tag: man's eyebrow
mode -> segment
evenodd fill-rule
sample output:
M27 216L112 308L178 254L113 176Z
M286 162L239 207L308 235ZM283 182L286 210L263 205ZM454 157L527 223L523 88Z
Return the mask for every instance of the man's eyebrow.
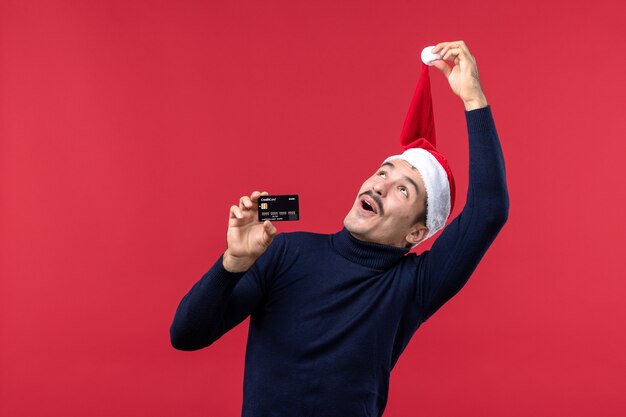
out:
M420 195L419 194L419 187L417 183L411 178L407 176L404 176L404 179L408 182L414 187L416 194ZM385 166L389 166L391 168L395 168L394 164L388 161L383 163L380 167L381 168ZM417 171L418 170L414 167L411 168Z
M405 179L412 184L415 189L416 194L419 195L419 188L416 182L411 178L407 176L404 176Z

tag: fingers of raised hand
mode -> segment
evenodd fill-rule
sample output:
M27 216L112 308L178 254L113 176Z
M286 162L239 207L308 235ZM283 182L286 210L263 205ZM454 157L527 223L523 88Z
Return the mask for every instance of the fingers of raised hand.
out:
M259 196L260 198L261 192L257 191L255 191L250 195L250 199L253 203L257 203Z
M254 217L255 217L255 213L258 209L258 201L259 197L265 195L269 194L265 192L254 191L250 196L242 196L239 201L239 204L231 206L230 213L231 225L241 224L237 220L245 220L246 222Z
M435 47L430 51L433 53L437 53L441 54L443 53L443 49L450 46L453 43L451 42L442 42L435 45Z
M263 224L264 227L267 233L270 237L276 234L277 230L275 226L268 220L266 220Z
M442 51L442 59L447 61L451 61L455 63L456 64L458 64L459 60L462 59L465 54L465 53L460 47L456 46L452 46L447 48Z
M447 47L447 48L454 47L460 47L469 51L465 42L461 40L458 41L444 42L439 43L435 45L432 51L434 53L441 51Z
M438 44L433 48L432 52L441 54L444 60L452 61L456 64L458 63L457 58L462 59L466 57L472 57L467 46L464 41L460 40L461 41L447 42L443 42Z
M253 203L257 203L259 198L262 196L270 195L267 193L269 192L263 191L264 192L255 191L251 194L250 199Z
M239 203L239 207L243 210L249 210L253 208L255 204L254 204L249 196L242 196L240 199Z
M229 218L232 219L239 219L243 218L243 215L240 208L236 205L232 205L230 208Z

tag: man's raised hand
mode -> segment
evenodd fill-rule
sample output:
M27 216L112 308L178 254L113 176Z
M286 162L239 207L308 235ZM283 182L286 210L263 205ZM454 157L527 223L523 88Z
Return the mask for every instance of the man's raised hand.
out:
M238 205L231 206L230 211L227 235L227 241L228 247L223 257L223 265L225 269L231 272L243 272L249 269L260 255L267 249L277 232L277 230L269 220L262 223L258 222L258 200L261 195L268 195L268 193L255 191L249 196L242 196Z
M466 110L473 110L487 106L487 101L482 89L477 68L475 59L471 54L465 42L461 41L443 42L438 44L432 49L432 53L438 53L442 55L442 60L433 61L432 65L438 68L447 78L454 93L461 98L464 102ZM450 66L446 61L454 62L454 66Z

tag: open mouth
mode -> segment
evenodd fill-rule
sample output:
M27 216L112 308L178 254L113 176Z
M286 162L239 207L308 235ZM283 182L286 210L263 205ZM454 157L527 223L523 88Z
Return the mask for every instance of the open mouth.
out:
M364 211L371 212L375 214L379 213L378 212L378 208L374 201L369 198L365 196L364 195L361 199L361 207Z

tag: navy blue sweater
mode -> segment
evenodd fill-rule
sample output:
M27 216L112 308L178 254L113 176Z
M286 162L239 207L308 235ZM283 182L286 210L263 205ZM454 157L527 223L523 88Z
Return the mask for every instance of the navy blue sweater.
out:
M462 288L506 221L509 204L503 157L490 107L465 112L469 135L470 169L467 200L462 212L447 225L430 250L417 255L405 249L357 240L345 229L330 235L300 232L278 234L268 249L246 273L230 273L223 268L221 257L180 302L170 330L172 345L179 350L195 350L208 346L250 315L250 323L245 363L243 416L342 417L382 415L387 402L390 373L417 328Z

